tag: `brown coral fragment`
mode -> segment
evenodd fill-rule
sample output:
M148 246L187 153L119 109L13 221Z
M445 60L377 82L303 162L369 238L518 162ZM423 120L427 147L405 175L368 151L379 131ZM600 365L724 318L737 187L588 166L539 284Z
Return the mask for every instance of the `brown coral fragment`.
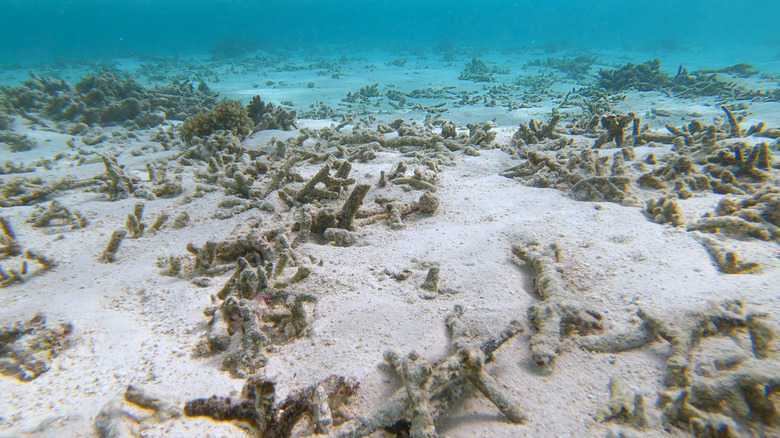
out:
M557 268L555 251L551 248L543 248L537 243L516 243L512 249L513 254L529 264L537 272L536 283L542 300L528 308L529 318L538 331L530 339L532 359L539 367L548 368L553 367L555 358L558 356L563 336L576 329L581 335L602 329L601 313L588 306L579 294L572 290L564 287L563 279Z
M617 148L621 148L625 145L624 134L624 130L633 120L635 116L633 113L626 115L616 115L612 114L603 116L601 118L601 125L607 132L601 135L594 144L593 148L597 149L613 140Z
M245 107L238 100L224 99L216 104L210 111L203 111L193 116L187 118L180 127L180 131L182 138L186 143L191 144L198 137L202 138L207 137L219 131L226 131L242 139L248 135L253 124Z
M431 192L436 192L437 190L436 186L429 182L415 177L400 177L392 180L394 184L405 184L410 186L415 189L421 190L425 190Z
M646 204L645 212L655 223L662 224L669 222L676 226L682 226L684 223L678 202L671 197L665 196L660 198L648 200Z
M510 142L513 147L522 149L526 146L537 144L547 139L554 140L560 138L560 134L556 133L556 126L560 121L562 116L558 113L553 113L548 123L543 123L533 119L527 124L521 123L517 131L513 136Z
M644 426L647 422L645 407L644 395L630 391L625 381L618 375L611 376L609 387L610 393L610 398L608 402L600 407L594 416L594 419L599 422L612 421L618 419L635 427L640 428Z
M440 267L434 266L429 268L425 281L421 286L421 288L434 294L438 294L439 290Z
M143 219L144 203L140 202L134 205L133 213L127 216L126 225L127 230L130 234L130 238L138 238L142 236L144 231L146 228L146 224L142 223Z
M572 197L579 201L587 201L596 202L607 201L617 203L623 203L627 196L627 191L631 181L629 177L615 176L607 177L596 176L583 179L575 184L572 188Z
M0 216L0 258L5 259L9 258L11 263L20 263L19 269L15 269L9 268L7 272L0 264L0 287L5 287L14 283L24 283L27 279L41 274L55 267L57 264L55 260L42 254L35 250L29 249L23 252L23 247L19 242L13 229L8 219ZM29 262L36 262L41 268L34 270Z
M297 111L294 109L285 109L282 105L277 106L270 102L264 102L259 95L255 95L247 106L248 114L252 121L255 125L253 131L273 129L279 129L287 131L296 128L297 116Z
M336 173L344 176L330 176L331 166L326 164L298 191L292 195L295 201L302 203L310 202L314 200L333 199L338 198L338 191L335 189L353 184L355 180L347 177L346 172ZM321 183L326 187L323 189L316 187Z
M9 207L27 205L38 202L44 201L55 193L76 188L90 186L98 184L100 180L77 180L72 177L65 177L59 180L53 181L45 181L37 177L35 178L17 178L0 183L0 207Z
M739 437L761 425L767 436L777 434L776 429L780 423L780 412L776 395L780 390L780 365L778 353L776 325L762 313L748 313L740 300L725 300L709 303L704 309L687 312L680 320L669 322L640 308L638 315L644 323L627 331L583 338L580 343L585 348L602 352L616 352L640 347L660 337L671 344L671 352L667 360L664 382L670 389L660 394L659 403L665 428L683 427L697 437ZM695 355L703 338L744 339L749 333L750 347L736 347L738 351L714 359L709 355ZM691 364L696 356L705 363Z
M496 405L508 420L514 423L522 423L525 418L514 395L505 390L484 368L492 359L494 351L523 329L515 320L497 337L476 345L462 318L463 310L461 306L456 306L446 321L450 334L453 353L445 360L433 362L423 362L414 353L403 359L394 352L386 352L385 361L400 374L404 381L404 387L398 390L378 408L369 414L347 422L332 431L329 436L333 438L356 438L370 435L380 429L408 423L416 433L425 434L420 436L436 436L434 421L466 393L465 386L471 384Z
M688 231L702 231L716 233L722 230L732 235L739 237L747 236L767 241L771 240L780 239L780 227L770 223L755 222L744 219L738 216L717 216L713 217L704 217L688 225Z
M197 399L189 401L185 404L184 411L187 416L205 416L222 421L239 421L250 425L257 435L267 438L282 438L291 436L293 429L301 431L304 435L317 434L329 434L332 428L341 425L349 416L345 411L345 405L357 389L358 384L343 377L333 375L311 386L292 391L284 401L275 402L276 383L259 376L252 376L245 382L241 399L235 401L229 397L213 396L207 399Z
M696 437L739 437L754 431L758 425L765 427L762 434L776 436L780 415L776 394L780 391L780 364L777 354L777 347L773 345L777 336L776 330L769 324L764 315L748 314L746 330L751 334L752 354L739 353L735 358L717 358L710 363L697 366L697 372L691 378L690 384L681 390L661 393L658 404L663 408L662 419L666 427L687 427Z
M742 137L742 131L736 118L732 112L726 105L720 107L725 112L730 128L730 133L729 138L738 138Z
M380 210L372 209L363 209L358 212L358 217L362 219L361 224L369 224L386 219L392 229L400 229L406 226L404 220L410 215L416 212L426 215L432 215L437 212L441 203L441 199L436 195L426 190L416 202L403 202L392 199L377 197L373 200L378 204L384 207Z
M736 252L726 249L723 244L714 238L699 234L699 239L714 259L722 272L729 274L738 274L752 272L761 267L761 264L754 262L747 262L740 260Z
M599 157L597 152L591 149L584 149L577 153L570 151L565 153L561 151L555 156L532 150L527 151L527 161L521 165L502 171L502 176L521 179L525 185L545 188L550 187L570 192L574 199L582 201L605 201L623 203L627 200L631 179L623 175L626 171L625 164L626 156L630 157L629 153L621 151L614 155L612 166L612 176L607 176L611 169L607 166L610 156Z
M73 331L73 324L61 322L56 325L47 324L45 314L38 313L25 323L17 322L11 326L0 329L0 373L25 381L33 380L50 369L53 360L69 343L68 337Z
M9 269L7 273L0 264L0 287L5 287L15 283L23 283L33 277L44 273L58 265L54 259L43 255L31 249L27 249L24 253L24 258L19 269ZM36 262L41 268L35 269L30 265L29 261Z
M203 312L210 317L204 338L199 347L200 353L206 355L223 353L222 368L240 376L251 375L264 366L267 360L264 351L272 344L282 344L308 334L313 316L313 306L318 300L312 295L287 291L283 288L300 281L310 274L311 268L306 265L288 269L295 272L290 275L283 274L290 257L284 251L275 265L270 264L266 267L254 266L242 256L237 259L235 272L216 296L211 298L216 303ZM222 300L217 305L215 300Z
M28 221L35 227L44 227L51 226L53 221L55 225L68 225L72 229L84 228L88 223L88 219L78 212L69 209L54 200L46 208L39 207L33 213Z
M126 198L132 194L136 187L136 180L126 175L123 169L117 162L116 158L104 155L102 157L106 170L107 179L105 188L110 200L114 200Z
M148 389L133 385L128 385L124 394L124 399L129 402L143 408L155 411L156 420L161 421L173 418L181 417L183 413L182 408L178 405L160 396L149 391Z
M342 207L337 217L338 222L337 226L342 229L353 230L354 228L354 222L355 216L371 186L367 184L360 184L355 186L355 187Z
M16 256L22 252L22 248L18 240L9 220L5 217L0 216L0 228L2 232L0 235L0 257Z
M100 261L106 263L111 263L116 261L116 254L118 251L124 238L126 237L127 232L124 230L115 230L112 234L108 244L106 248L100 257Z
M617 352L640 347L659 337L671 343L671 354L667 360L665 382L667 386L687 386L690 381L689 355L703 338L719 335L726 335L739 328L746 328L749 317L742 302L737 300L725 300L720 302L710 302L705 309L687 312L678 323L669 322L657 315L651 314L648 310L639 309L637 314L644 323L626 332L608 333L604 335L587 337L580 340L580 345L589 350L601 352Z
M766 143L760 143L752 146L742 143L737 143L724 147L720 147L707 157L707 164L703 167L703 171L709 174L714 178L719 178L723 183L737 187L720 189L715 186L717 193L731 193L742 194L746 191L750 191L749 185L753 183L777 180L778 174L771 164L771 153Z

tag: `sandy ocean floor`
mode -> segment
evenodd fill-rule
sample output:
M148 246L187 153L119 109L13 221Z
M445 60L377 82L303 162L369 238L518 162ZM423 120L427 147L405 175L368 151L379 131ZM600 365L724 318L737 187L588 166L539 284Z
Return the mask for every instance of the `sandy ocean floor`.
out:
M363 159L367 142L342 140L341 148L313 136L301 144L340 163L352 155L350 183L333 198L286 205L275 189L262 198L243 199L245 210L227 214L219 202L237 197L201 172L216 174L204 161L180 164L185 145L176 133L181 122L169 120L154 128L103 127L108 138L92 146L81 143L87 133L71 135L47 118L34 122L17 114L8 130L35 140L33 149L15 153L0 143L0 161L29 163L51 158L54 164L0 177L5 191L16 178L88 181L107 173L101 155L113 156L140 185L151 185L146 164L167 165L169 177L177 177L183 191L174 197L108 199L109 195L84 187L59 190L33 202L1 208L23 250L32 249L57 263L48 269L28 257L29 272L21 282L4 281L0 294L1 359L7 371L21 355L9 328L42 312L55 332L60 321L72 325L43 373L28 381L4 371L0 378L0 436L254 437L248 424L180 414L185 402L214 395L241 399L247 373L224 370L225 351L202 355L204 341L223 321L210 322L203 311L224 301L217 298L237 268L235 258L218 271L197 271L192 250L245 233L246 226L288 234L291 263L269 282L294 297L306 296L304 326L263 345L264 364L254 374L275 383L276 401L337 374L359 385L340 412L354 422L367 417L397 392L413 387L411 375L433 370L454 353L446 322L457 304L466 333L457 344L475 354L479 344L518 324L523 329L498 347L481 370L526 418L516 425L469 382L447 410L435 411L435 431L447 437L628 436L711 436L697 429L727 425L739 436L776 436L778 415L739 404L748 399L776 406L780 366L774 345L756 347L757 333L771 333L780 312L780 237L770 223L757 219L770 233L766 239L722 229L694 233L690 228L727 198L746 200L762 185L737 180L743 195L701 190L684 199L672 182L663 189L642 188L636 179L684 154L669 141L629 146L634 155L624 160L631 181L623 202L576 201L571 188L542 188L504 172L529 162L512 140L520 123L547 122L556 107L562 116L556 130L569 144L551 138L526 146L553 157L592 149L607 168L623 150L612 143L593 149L594 138L573 131L583 109L560 106L568 91L603 68L616 67L629 61L604 52L585 79L572 79L552 69L522 66L543 54L484 54L486 64L507 70L488 83L457 80L470 53L445 62L437 54L365 56L342 61L337 69L307 68L273 71L284 64L311 65L313 58L290 58L247 73L239 65L193 60L209 67L203 78L220 96L248 102L256 93L272 103L292 103L300 115L294 130L267 129L249 135L241 145L250 153L239 165L274 156L278 141L340 125L336 140L403 119L402 125L431 136L442 134L442 121L454 121L462 148L390 147L393 138L403 137L397 126ZM682 98L658 92L630 90L611 103L610 114L636 113L651 132L670 134L664 126L685 127L693 120L728 128L721 100L713 97ZM341 247L321 232L299 240L302 212L330 207L338 211L361 183L369 186L351 234L355 244ZM489 102L490 88L513 83L519 75L553 78L539 98L520 107ZM764 133L780 126L780 103L740 101L741 129L765 122ZM767 144L772 161L762 184L778 194L780 154L776 138L755 135L729 139L726 131L721 146ZM420 98L396 110L387 90L441 89L448 85L477 99L461 105L451 97ZM112 263L99 262L114 230L126 230L127 216L143 201L143 235L125 237ZM30 218L54 199L89 222L76 230L61 220L36 228ZM588 352L586 337L632 332L649 337L622 351ZM652 221L645 202L669 194L679 207L679 226ZM744 273L725 273L703 239L759 267ZM708 387L718 400L674 411L658 402ZM310 158L294 164L300 179L283 183L297 192L330 161ZM174 404L154 411L124 398L129 384ZM532 347L544 330L553 335L551 364L541 365ZM669 385L669 357L679 350L685 359L684 384ZM427 183L379 182L401 163ZM469 143L469 123L492 121L490 141ZM610 380L620 378L626 386L610 416L597 414L610 400ZM304 115L321 102L354 118L313 119ZM273 291L268 298L247 299L260 316L264 309L289 313L288 304L273 303ZM376 82L378 94L349 106L340 99ZM769 90L778 87L776 76L727 79ZM401 214L403 225L393 227L387 213L388 200L412 207ZM404 359L412 351L419 357L393 369L382 361L388 349ZM440 202L434 213L420 212L417 203L426 190ZM2 71L3 83L15 86L26 80L24 68ZM636 314L639 309L673 326L642 332L649 322ZM20 264L23 256L3 254L0 263L6 273ZM276 167L255 178L253 189L265 189ZM60 76L75 83L87 70L61 69ZM520 104L525 88L495 93ZM184 265L177 275L165 275L173 255ZM339 437L338 415L320 432ZM78 148L92 152L77 166L69 154ZM119 60L117 67L137 73L138 61ZM171 218L155 232L150 226L163 211ZM426 286L431 267L439 269L437 287ZM314 433L303 419L293 434ZM171 132L170 147L162 147L159 132ZM190 220L176 229L172 222L185 212ZM558 311L563 321L533 315ZM407 436L379 429L370 436ZM186 73L191 66L179 66L164 74ZM427 393L419 406L436 405ZM291 280L305 266L308 276ZM704 312L713 305L725 314ZM685 313L702 310L699 320ZM652 58L636 54L636 64ZM403 58L403 66L384 64Z

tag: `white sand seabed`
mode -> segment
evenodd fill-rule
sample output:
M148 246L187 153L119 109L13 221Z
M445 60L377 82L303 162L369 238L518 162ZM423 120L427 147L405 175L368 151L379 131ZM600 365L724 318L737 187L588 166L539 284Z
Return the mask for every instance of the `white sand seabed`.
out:
M609 377L621 374L633 389L651 395L660 389L667 346L657 342L644 349L614 355L585 353L567 339L552 374L542 375L530 363L528 340L533 331L524 314L534 301L530 273L512 262L511 245L519 239L533 238L543 243L558 242L563 249L561 267L568 286L580 291L586 301L602 312L608 328L631 325L637 305L675 316L715 299L738 298L763 311L778 313L777 244L750 242L751 255L766 265L759 275L726 275L719 273L703 246L685 231L652 223L635 207L575 201L557 190L532 188L498 174L517 163L500 150L485 150L477 157L458 155L457 166L443 168L439 176L441 208L433 217L412 217L404 230L391 230L384 222L358 228L360 244L347 248L306 243L298 250L324 260L298 287L319 297L311 336L276 348L263 372L279 384L279 399L294 388L312 384L334 373L358 379L361 388L350 409L356 413L366 413L399 387L399 380L376 367L387 348L403 354L413 350L431 361L449 354L444 319L455 303L465 306L465 317L477 338L495 335L513 318L524 320L527 330L498 349L488 371L520 400L529 419L526 425L512 425L480 394L469 397L442 419L438 432L451 436L602 436L613 425L596 423L591 416L607 398ZM0 377L0 436L87 436L93 434L92 419L105 403L120 396L128 384L144 386L175 401L239 393L242 382L219 370L219 358L195 358L193 349L203 335L206 321L202 312L230 274L218 278L205 288L158 274L155 258L186 253L185 244L224 239L237 224L260 214L254 209L223 221L212 218L220 195L213 193L181 206L180 198L146 202L145 218L153 218L161 210L190 213L191 226L124 241L114 265L96 262L112 231L121 228L136 199L107 202L99 194L71 191L56 197L60 202L86 215L92 222L85 229L50 233L24 223L33 207L5 209L22 244L55 258L60 264L52 271L0 292L0 322L6 325L44 311L52 322L60 318L75 325L74 344L55 359L52 369L30 383ZM200 418L185 418L147 427L143 436L240 436L247 433L233 425ZM381 170L388 170L400 159L395 153L380 153L378 159L353 165L352 175L360 183L375 183ZM456 292L429 300L420 299L420 287L430 263L441 265L441 286ZM686 214L694 217L717 202L713 195L682 204ZM144 171L144 163L169 153L121 157L130 170ZM102 173L101 163L71 169L80 179ZM410 279L399 283L383 274L384 270L412 269ZM395 189L372 188L367 199ZM505 127L497 141L505 141L515 128ZM319 165L301 168L301 174L312 175Z

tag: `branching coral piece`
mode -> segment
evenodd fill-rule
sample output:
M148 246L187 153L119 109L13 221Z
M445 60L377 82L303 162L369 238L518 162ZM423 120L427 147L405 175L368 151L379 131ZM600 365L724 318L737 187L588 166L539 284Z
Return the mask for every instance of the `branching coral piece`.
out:
M108 180L105 188L108 194L110 200L114 200L126 198L132 194L136 187L136 181L132 178L127 176L117 162L116 158L111 157L104 155L102 158L105 166Z
M175 217L171 226L175 229L180 229L185 227L189 224L190 220L190 215L185 211L183 211Z
M116 261L116 254L120 247L123 240L127 234L125 230L117 230L113 232L108 244L106 248L100 257L100 261L107 263L111 263Z
M362 219L361 224L369 224L386 219L392 229L400 229L405 227L404 218L416 211L424 215L430 215L435 214L441 203L440 197L428 191L425 191L416 202L402 202L391 199L376 197L373 201L384 207L380 210L372 209L364 209L359 211L358 216Z
M53 181L44 181L40 178L18 178L0 183L0 207L9 207L27 205L38 202L44 201L53 194L59 192L76 188L89 186L98 184L100 180L77 180L72 177L66 177L59 180Z
M67 336L73 332L73 326L69 323L60 322L56 327L47 324L45 315L38 313L26 323L18 322L11 326L0 329L0 373L17 378L23 381L31 381L50 369L53 360L68 344Z
M529 318L538 331L530 338L530 346L533 360L539 367L550 368L554 365L554 360L558 355L563 335L575 328L582 335L602 328L600 312L586 305L581 296L577 293L564 287L563 279L557 268L555 251L551 248L544 249L535 243L528 244L518 243L512 247L513 254L529 264L537 273L536 283L542 300L529 308Z
M25 260L22 260L20 270L11 269L7 272L0 267L0 287L4 287L14 283L23 283L33 277L41 274L51 269L57 265L56 261L33 250L27 249L24 254ZM37 262L41 269L33 270L27 260Z
M557 139L561 136L554 131L562 116L558 113L554 113L551 117L550 121L546 124L533 119L527 124L520 124L518 130L513 136L511 140L512 146L521 147L536 144L546 139Z
M2 229L2 233L0 236L0 257L5 257L18 255L22 252L22 248L18 241L15 233L11 225L9 220L5 217L0 216L0 228Z
M738 216L717 216L713 217L704 217L688 225L688 231L702 231L716 233L722 230L735 236L746 236L768 241L771 240L780 239L780 227L770 223L762 222L756 223L742 218Z
M265 347L273 343L282 344L307 334L311 325L312 311L309 305L318 301L313 295L290 292L280 289L303 279L312 271L308 265L290 269L295 272L290 276L283 274L289 259L288 252L282 252L276 264L269 264L266 268L253 266L243 256L237 259L235 273L213 299L223 300L220 304L209 307L205 312L210 317L205 338L199 347L201 354L212 354L225 352L222 363L223 368L241 376L253 374L265 365L267 359L264 354ZM214 244L215 252L218 245Z
M596 86L600 88L604 88L610 91L621 91L633 88L642 91L656 90L682 97L707 96L717 96L721 98L732 100L748 99L756 101L767 100L778 100L775 93L749 89L732 81L719 80L716 74L708 73L706 69L689 73L682 65L674 77L660 70L660 60L654 59L641 64L629 63L617 69L605 70L599 70Z
M331 166L327 164L304 185L303 188L293 195L296 202L305 203L313 200L324 199L334 199L338 197L338 192L334 189L353 184L355 180L346 178L345 172L337 172L337 176L333 177L330 176ZM321 182L326 188L324 189L316 188ZM338 176L339 174L344 176Z
M425 281L421 286L421 288L435 295L439 293L439 287L440 267L434 266L429 269Z
M596 412L594 419L599 422L611 421L617 419L619 419L636 427L640 428L645 425L647 421L644 403L644 395L630 391L625 381L619 376L615 375L610 380L610 400Z
M150 228L153 234L154 233L155 233L162 229L162 228L166 222L169 218L169 216L167 212L163 211L158 214L158 215L154 222Z
M463 309L458 305L447 318L447 326L451 335L453 354L442 361L422 363L414 353L402 360L395 352L386 352L385 360L391 367L399 372L404 380L404 387L398 390L378 408L368 415L348 422L333 430L329 436L333 438L355 438L367 436L379 429L405 423L410 424L413 430L427 434L422 436L437 436L432 423L466 393L465 386L470 383L492 401L510 422L521 423L525 418L515 397L504 389L485 369L485 364L492 359L493 352L523 328L515 320L497 337L477 346L461 318Z
M699 234L699 239L715 260L720 270L725 273L730 274L739 274L753 271L761 267L760 263L750 262L741 261L735 251L731 251L725 248L722 243L713 238Z
M342 207L337 217L338 222L337 226L342 229L353 230L354 228L354 222L355 216L371 186L367 184L360 184L355 186L355 187Z
M736 118L730 109L726 106L721 106L721 108L725 113L729 123L730 129L730 133L729 137L734 138L738 138L742 137L742 131Z
M606 201L618 203L622 203L626 198L628 189L630 182L630 177L612 176L610 177L592 177L584 179L576 183L572 188L572 195L574 199L581 201L594 201L592 202Z
M697 437L738 437L759 422L776 428L780 419L776 396L780 389L780 349L776 346L777 330L764 313L746 313L743 302L733 300L709 303L704 310L687 312L680 321L670 322L641 309L638 314L643 321L641 325L622 333L611 333L581 339L580 345L588 349L604 352L615 352L640 347L660 337L671 343L671 353L667 360L665 382L672 389L661 394L659 403L663 410L663 420L667 427L678 426L685 427ZM708 337L728 337L735 339L746 332L750 335L751 349L694 366L690 363L702 339Z
M124 394L124 399L127 401L143 408L154 410L156 419L159 421L168 419L181 417L183 412L181 407L174 403L148 391L147 389L132 385L128 385Z
M598 157L596 150L585 149L578 153L560 153L555 156L532 150L528 150L526 162L502 172L503 177L519 178L527 185L537 187L550 187L571 192L573 198L582 201L607 201L621 203L626 201L631 180L628 176L619 175L625 163L623 152L616 153L612 163L613 175L607 177L609 156Z
M0 264L0 287L4 287L14 283L23 283L28 279L32 277L43 273L56 266L57 264L54 260L28 248L23 254L21 261L21 265L19 269L9 269L7 272ZM19 260L16 256L22 255L22 246L19 242L9 220L4 217L0 217L0 230L3 232L0 235L0 258L17 258L10 261L14 262L18 262ZM32 270L28 261L32 261L38 263L41 268L37 270Z
M720 229L740 237L744 236L755 237L763 240L780 239L780 191L773 187L764 187L757 191L753 195L738 202L731 198L723 198L719 203L715 211L716 217L707 216L698 221L695 226L709 232L716 232Z
M71 229L77 229L85 227L89 221L82 215L65 207L55 200L50 203L46 208L38 207L28 221L31 222L33 227L47 227L53 222L65 225L69 225Z
M727 300L720 302L711 302L704 310L688 312L679 323L675 324L667 321L640 308L637 315L644 321L641 325L626 332L583 338L580 343L584 348L601 352L616 352L639 347L660 337L671 343L672 347L671 355L667 360L665 383L669 386L686 386L690 383L689 370L689 354L699 343L702 338L719 335L726 335L739 328L747 327L748 316L741 301Z
M679 208L679 204L675 200L666 196L661 198L648 200L646 203L645 213L656 223L661 224L669 222L676 226L683 225L684 222Z
M240 171L237 170L233 172L232 177L224 177L220 178L220 183L226 190L226 194L239 196L245 199L251 199L253 196L253 186L256 180L252 177L247 175Z
M703 170L715 178L719 178L725 183L740 187L747 183L777 180L778 174L771 166L771 153L767 144L762 143L752 146L742 143L737 143L716 150L707 157L708 164L704 166ZM727 193L724 189L718 193Z
M431 192L436 192L437 189L436 186L426 181L413 177L402 177L393 179L393 183L398 184L406 184L416 189L421 190L425 190Z
M259 95L255 95L247 106L248 115L252 120L255 125L254 131L273 129L279 129L287 131L296 128L297 116L297 111L294 109L288 110L281 106L277 106L270 102L266 103L261 99Z
M231 295L241 299L254 299L258 294L268 287L268 279L264 270L261 267L253 268L245 258L239 257L236 262L237 266L236 270L229 280L217 294L217 298L223 300Z
M425 385L433 370L429 364L421 362L416 353L412 352L406 358L400 359L391 354L385 356L386 361L401 375L408 397L411 413L411 419L410 436L425 438L433 438L438 437L434 423L434 409L430 401L431 396L425 389Z
M128 215L125 225L129 233L131 238L137 238L142 236L147 224L142 223L143 217L144 203L140 202L134 205L133 214Z
M26 135L22 135L11 132L4 132L0 131L0 142L7 144L10 152L22 152L31 150L37 146L35 139L30 138Z
M742 353L735 359L717 358L709 365L697 367L697 375L693 376L689 385L677 392L671 391L662 393L659 401L663 411L662 419L666 425L687 427L696 437L709 437L713 436L738 437L760 424L776 428L780 417L776 396L780 389L780 364L776 346L773 346L777 333L763 315L752 314L747 316L747 329L751 336L753 357Z
M358 238L356 234L350 231L342 229L334 228L328 228L323 234L325 238L329 240L333 245L341 247L348 247L353 245L357 242Z
M252 427L257 435L267 438L282 438L291 436L293 429L319 434L329 434L331 427L340 425L347 417L344 411L344 406L357 389L357 383L336 375L323 380L314 385L292 391L284 401L275 402L275 382L256 376L250 377L244 385L241 400L234 401L229 397L213 396L207 399L197 399L189 401L185 404L184 411L187 416L206 416L223 421L229 420L247 423Z
M657 339L657 335L653 331L646 321L632 328L625 331L614 331L599 335L581 337L578 343L583 349L594 352L603 353L615 353L640 348Z
M631 113L627 115L610 115L602 116L601 121L601 126L608 131L598 138L593 147L597 149L614 140L615 144L618 148L622 148L625 142L624 137L624 129L634 120L635 114Z

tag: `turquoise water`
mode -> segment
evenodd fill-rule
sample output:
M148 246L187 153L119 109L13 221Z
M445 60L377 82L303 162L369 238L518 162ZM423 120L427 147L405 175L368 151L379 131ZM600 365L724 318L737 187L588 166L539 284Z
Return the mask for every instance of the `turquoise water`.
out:
M402 0L393 2L345 0L323 2L307 0L276 1L223 0L219 1L3 0L0 17L0 54L3 63L42 61L58 56L79 57L158 55L195 55L209 52L217 41L227 38L249 39L265 50L310 49L333 46L350 49L419 46L429 48L439 43L497 48L556 45L622 50L645 48L650 50L706 52L717 60L742 56L740 60L759 63L773 61L780 52L780 38L776 31L776 2L771 0L736 1L732 0L698 1L661 0L644 2L614 0L596 1L417 1Z

